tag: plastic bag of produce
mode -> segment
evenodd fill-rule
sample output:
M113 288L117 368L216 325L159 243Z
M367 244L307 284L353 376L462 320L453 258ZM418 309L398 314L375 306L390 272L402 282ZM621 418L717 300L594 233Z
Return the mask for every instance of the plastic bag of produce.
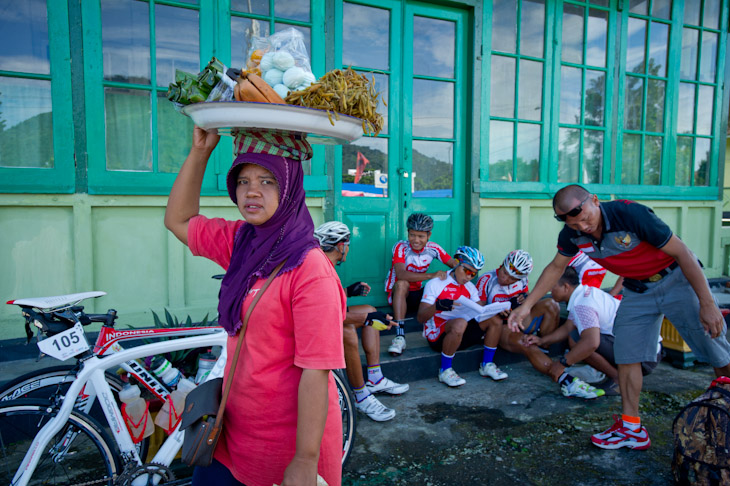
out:
M260 75L283 99L290 92L305 89L317 80L311 70L311 66L302 33L294 28L289 28L269 36L261 37L256 36L252 38L250 51L245 69Z

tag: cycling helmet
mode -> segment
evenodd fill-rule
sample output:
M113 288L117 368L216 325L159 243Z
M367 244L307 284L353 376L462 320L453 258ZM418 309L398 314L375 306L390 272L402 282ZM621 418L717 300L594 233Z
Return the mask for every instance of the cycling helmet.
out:
M331 250L340 242L349 240L350 234L351 234L349 228L343 223L336 221L329 221L316 228L314 232L314 237L318 240L321 248L326 252Z
M428 215L424 213L413 213L408 217L407 222L407 229L416 231L431 232L433 228L433 219Z
M454 256L462 263L470 265L471 266L478 271L482 269L484 265L484 257L480 251L471 247L466 246L462 246L457 249Z
M527 251L521 249L510 251L503 263L503 267L508 274L514 278L519 279L525 279L533 269L533 262L531 256Z

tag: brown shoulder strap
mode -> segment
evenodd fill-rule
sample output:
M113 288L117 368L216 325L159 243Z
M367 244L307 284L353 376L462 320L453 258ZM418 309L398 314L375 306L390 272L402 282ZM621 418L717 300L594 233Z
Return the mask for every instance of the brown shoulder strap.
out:
M229 375L222 396L215 424L213 430L217 429L222 421L223 414L232 383L241 349L244 336L249 318L255 306L275 277L276 277L287 260L284 260L274 269L263 286L256 295L247 310L239 334L237 346L232 358Z

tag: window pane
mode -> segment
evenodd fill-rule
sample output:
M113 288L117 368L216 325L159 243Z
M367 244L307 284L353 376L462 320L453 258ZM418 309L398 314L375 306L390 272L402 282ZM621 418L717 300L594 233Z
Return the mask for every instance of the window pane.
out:
M606 66L607 25L608 23L608 13L604 11L594 9L590 9L589 13L587 35L586 56L585 63L592 66L602 67Z
M675 186L689 186L691 182L692 152L692 137L677 137L677 151L675 173Z
M198 35L180 35L181 32L197 32L199 28L198 12L194 10L157 5L155 17L156 28L155 32L156 42L156 81L158 86L166 86L173 82L176 69L194 73L199 71L200 56Z
M390 12L384 9L380 9L348 3L343 3L343 40L342 61L345 66L351 65L383 70L389 70L389 54Z
M524 119L538 121L542 119L541 114L541 108L543 69L543 63L525 60L520 61L520 69L518 117Z
M106 155L106 165L108 170L141 171L152 172L152 158L150 121L151 117L150 95L148 91L122 89L114 88L105 88Z
M595 130L585 130L584 135L583 173L582 182L586 184L593 183L602 183L603 155L603 140L604 136L603 132Z
M280 32L289 28L293 28L301 32L303 37L304 42L307 53L310 59L310 65L312 60L311 39L311 28L302 26L286 24L277 22L274 26L275 32Z
M491 65L491 116L497 116L510 118L514 117L515 88L516 81L515 72L515 59L502 56L493 55Z
M51 81L0 77L0 167L54 168L52 108L51 95Z
M420 137L452 138L454 134L454 83L437 81L413 79L413 135Z
M563 9L562 44L561 45L562 52L561 57L563 61L581 64L583 61L583 51L584 13L585 9L583 7L570 4L564 4ZM589 36L591 34L589 29Z
M703 22L703 26L707 28L717 29L719 28L720 8L720 0L705 0L704 3ZM699 141L698 144L699 147Z
M624 134L623 139L621 184L639 184L639 168L641 153L641 137L638 135L628 134Z
M191 119L178 113L166 97L166 93L159 92L157 96L157 134L158 172L171 173L177 173L186 157L192 144L192 134L194 125Z
M492 19L492 49L498 51L512 53L516 53L517 19L517 2L513 0L493 0L492 5L493 12Z
M700 67L700 81L714 83L715 79L717 59L717 34L705 31L702 34L701 58Z
M694 186L709 186L710 152L711 146L710 139L700 138L696 138L696 143L694 163Z
M342 145L342 195L348 197L388 197L388 139L364 137L350 144Z
M631 76L626 76L625 107L625 120L624 124L626 129L633 130L641 130L643 86L643 79Z
M698 45L699 35L697 30L685 28L683 32L681 59L680 75L682 79L695 80L696 76Z
M268 22L258 20L231 16L231 66L237 68L244 68L247 63L250 47L250 41L253 36L264 36L269 35L269 26Z
M666 82L661 80L648 79L647 94L646 123L645 131L658 132L663 132L665 96L665 92Z
M45 0L10 1L6 0L0 6L0 59L0 70L45 74L50 74L50 69L47 8Z
M103 68L105 80L142 84L150 84L150 39L149 8L148 3L128 0L101 0Z
M652 21L651 26L651 32L649 58L649 68L647 72L649 74L662 77L666 77L667 51L669 35L669 25Z
M520 45L520 54L538 57L543 57L545 11L544 0L523 0L521 8Z
M630 12L643 15L648 15L648 10L649 0L630 0L629 6Z
M606 76L604 72L587 70L585 82L586 83L585 96L585 117L584 121L585 125L603 126L604 122L604 101L605 79Z
M413 41L413 64L414 74L439 77L454 78L455 41L456 27L454 22L436 19L414 16L413 25L414 36Z
M695 85L688 83L680 83L677 124L677 132L686 134L693 133L695 98Z
M247 13L251 13L263 15L269 15L269 0L231 0L231 10L239 12Z
M509 122L495 121L490 121L489 169L489 181L513 181L513 147L514 143L513 132L513 123Z
M699 86L699 93L697 105L697 122L696 133L702 135L712 135L712 120L713 110L714 88L710 86Z
M608 7L609 5L609 0L590 0L590 3L593 5Z
M691 25L699 26L700 14L700 6L701 6L699 1L691 1L689 2L685 1L684 8L684 23Z
M647 136L645 139L645 148L644 169L643 184L648 185L660 185L661 167L661 160L663 137Z
M634 18L629 18L628 29L628 42L626 56L626 70L630 72L644 73L646 29L646 21Z
M388 125L389 87L389 76L385 74L378 74L367 72L369 73L363 73L371 82L374 77L375 83L375 89L380 95L378 98L378 102L376 111L383 116L383 127L380 133L384 135L388 133Z
M274 4L275 14L276 17L286 19L307 22L310 20L310 2L307 0L275 0Z
M558 176L557 174L558 182L565 183L578 183L579 157L579 151L580 135L581 131L578 129L559 128Z
M414 187L413 197L440 197L449 198L453 197L453 143L449 142L421 141L413 141L413 168L412 179Z
M540 138L541 129L540 125L519 123L518 126L517 143L516 178L515 180L520 182L539 181L539 176Z
M652 16L660 18L669 19L671 18L671 12L672 0L653 0L652 11Z
M582 77L582 69L564 66L561 69L561 85L560 90L561 94L560 103L560 123L581 124L581 99Z

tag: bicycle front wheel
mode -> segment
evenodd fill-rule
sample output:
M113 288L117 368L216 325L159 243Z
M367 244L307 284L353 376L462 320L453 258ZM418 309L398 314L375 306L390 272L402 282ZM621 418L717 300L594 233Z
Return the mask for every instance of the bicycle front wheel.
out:
M339 397L339 401L342 415L343 437L343 451L342 462L343 468L349 458L354 444L356 426L356 412L354 404L354 400L349 388L348 383L341 370L334 370L333 374Z
M54 485L71 486L81 484L112 485L116 476L120 473L119 454L116 446L92 417L77 411L73 411L67 423L41 452L42 455L28 485ZM55 416L56 411L49 410L47 402L21 399L0 403L0 484L11 484L14 476L37 433Z

